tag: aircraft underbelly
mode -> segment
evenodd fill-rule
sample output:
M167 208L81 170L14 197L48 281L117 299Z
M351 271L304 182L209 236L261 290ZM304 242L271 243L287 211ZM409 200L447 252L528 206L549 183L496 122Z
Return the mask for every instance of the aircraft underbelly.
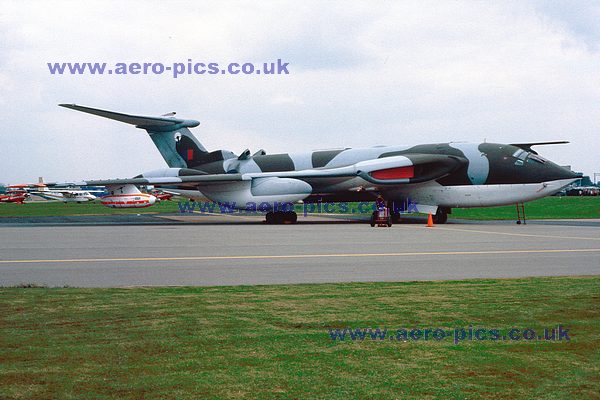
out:
M393 194L396 198L408 198L419 203L447 207L480 207L505 205L534 200L553 194L572 182L572 179L566 179L539 183L515 184L471 185L443 186L433 182L413 187L406 187Z
M383 194L385 198L392 200L408 199L419 204L425 205L446 207L480 207L506 205L538 199L555 193L573 181L568 179L537 183L515 184L469 185L443 186L434 181L418 184L396 185L389 187L366 187L369 183L358 177L350 179L336 179L327 183L323 180L311 180L313 187L312 193L321 193L324 198L333 197L338 201L359 201L357 195L364 193L369 200L377 193ZM310 194L286 196L279 193L275 194L273 198L253 197L250 192L250 182L238 182L236 189L230 185L209 186L205 188L210 194L195 190L176 189L172 192L178 192L183 196L199 200L234 201L242 205L247 201L272 201L275 197L279 202L295 201ZM365 190L356 190L361 187Z

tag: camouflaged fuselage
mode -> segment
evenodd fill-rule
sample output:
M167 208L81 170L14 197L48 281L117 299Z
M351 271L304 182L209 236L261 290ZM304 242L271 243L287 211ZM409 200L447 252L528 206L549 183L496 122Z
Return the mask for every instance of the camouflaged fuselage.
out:
M440 184L446 186L534 183L577 177L572 172L532 152L512 145L491 143L477 143L455 143L426 144L411 146L384 146L367 148L324 150L302 153L287 153L267 155L258 155L246 160L238 160L233 153L220 151L211 153L215 160L203 159L187 167L211 174L295 171L318 168L335 168L355 164L361 161L402 155L410 159L422 154L453 156L462 161L459 168L447 175L436 180Z

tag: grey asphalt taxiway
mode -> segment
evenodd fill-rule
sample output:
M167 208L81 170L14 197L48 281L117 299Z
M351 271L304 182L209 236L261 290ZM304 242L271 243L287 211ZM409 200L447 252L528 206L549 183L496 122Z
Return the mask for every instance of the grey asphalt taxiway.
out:
M189 215L116 216L1 219L0 224L0 286L31 284L54 286L111 287L146 285L238 285L333 282L435 280L573 275L600 275L600 220L550 221L529 221L527 225L517 225L513 222L452 221L428 229L423 219L412 219L389 228L372 228L366 223L334 216L300 216L298 225L265 225L259 216L193 214Z

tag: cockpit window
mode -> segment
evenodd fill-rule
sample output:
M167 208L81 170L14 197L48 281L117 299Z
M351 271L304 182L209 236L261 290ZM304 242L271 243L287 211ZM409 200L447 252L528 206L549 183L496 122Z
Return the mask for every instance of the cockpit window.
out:
M522 149L520 149L514 152L513 154L513 158L514 156L517 160L515 161L515 165L520 166L524 165L525 162L535 162L539 163L544 164L546 163L546 159L538 155L526 151Z
M516 153L513 153L513 157L523 160L527 157L527 153L525 150L521 149L518 150L514 152Z
M521 149L520 149L514 152L513 154L513 158L514 156L517 160L516 159L515 164L516 166L520 166L524 165L524 162L527 158L528 154L525 150Z
M542 157L541 156L530 153L527 158L528 163L529 162L533 161L543 164L545 164L547 160Z

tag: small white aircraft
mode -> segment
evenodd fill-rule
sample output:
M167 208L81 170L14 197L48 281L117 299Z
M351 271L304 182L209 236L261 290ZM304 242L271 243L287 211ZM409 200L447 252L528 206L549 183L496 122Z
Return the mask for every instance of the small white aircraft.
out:
M35 189L29 189L28 193L41 197L48 200L55 200L67 203L72 202L81 203L93 201L98 197L90 193L91 191L69 188L61 189L63 188L53 188L51 191L44 183L32 185ZM103 191L97 190L96 192L101 192Z

